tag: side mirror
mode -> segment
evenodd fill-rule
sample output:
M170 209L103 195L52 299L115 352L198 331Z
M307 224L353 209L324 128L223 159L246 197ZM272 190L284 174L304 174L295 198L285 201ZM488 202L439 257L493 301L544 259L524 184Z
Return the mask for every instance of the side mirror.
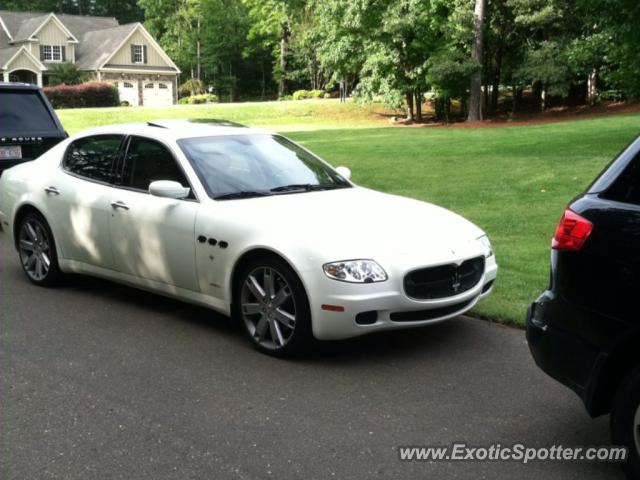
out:
M183 199L188 197L191 189L183 187L179 182L164 180L152 182L149 186L149 194L159 197L178 199Z
M340 166L335 169L337 173L338 173L343 177L348 180L352 179L351 178L351 171L348 167Z

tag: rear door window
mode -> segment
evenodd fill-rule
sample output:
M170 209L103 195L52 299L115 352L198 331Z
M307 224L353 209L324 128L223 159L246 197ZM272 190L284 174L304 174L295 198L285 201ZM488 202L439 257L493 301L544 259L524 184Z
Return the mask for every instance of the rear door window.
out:
M640 205L640 152L627 166L609 188L603 196L608 199L625 203L636 205Z
M103 182L111 182L112 168L118 156L123 137L122 135L98 135L83 138L76 140L68 147L63 164L63 168L69 172L88 179Z
M54 120L51 112L37 91L22 90L16 91L0 91L0 136L27 135L43 135L54 132L58 134L59 130Z

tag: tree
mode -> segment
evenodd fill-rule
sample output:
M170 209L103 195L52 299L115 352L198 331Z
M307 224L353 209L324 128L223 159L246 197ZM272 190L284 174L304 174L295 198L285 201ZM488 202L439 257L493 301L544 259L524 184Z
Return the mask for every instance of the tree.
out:
M277 51L278 60L274 69L275 75L278 80L278 94L281 98L287 93L288 71L288 64L290 52L290 41L294 25L305 6L305 0L244 0L249 9L249 17L251 21L251 26L249 32L250 38L259 38L274 51Z
M62 13L84 15L112 16L118 19L119 23L129 23L143 20L142 12L135 1L125 0L13 0L6 0L0 5L0 9L7 10Z
M474 23L474 37L471 57L478 65L482 65L483 57L484 33L485 13L486 0L475 0ZM468 121L478 121L483 119L482 106L482 73L479 68L471 75Z
M316 20L315 32L317 36L316 51L319 61L326 71L331 73L330 81L335 85L342 81L347 91L355 85L363 66L365 59L363 51L364 33L357 25L357 16L354 12L354 4L346 3L342 0L325 0L314 5Z
M335 32L345 33L349 43L341 43L345 51L359 49L360 53L354 58L361 59L358 84L356 91L357 97L369 101L381 94L388 105L398 108L405 103L408 120L421 119L421 107L424 93L427 87L425 73L426 63L432 53L437 50L440 41L443 37L442 24L443 13L446 9L446 2L426 0L383 0L375 2L335 2L333 10L341 9L343 14L333 19L324 19L324 23L333 21L337 23L333 28L324 28L330 35ZM324 57L329 57L325 50Z
M236 97L238 80L237 72L240 67L249 29L247 10L245 5L240 0L202 0L201 13L207 21L203 23L200 34L203 40L201 52L205 78L221 98L223 92L227 92L230 101L234 101ZM224 16L218 13L225 12Z
M541 109L544 110L548 107L548 95L555 95L563 96L568 93L570 85L570 72L567 64L566 55L561 45L553 41L544 41L537 48L526 53L524 62L522 66L518 71L516 75L524 82L541 86Z
M443 120L449 122L451 118L451 104L453 99L460 99L463 107L468 97L468 88L471 77L477 72L478 66L476 62L470 58L464 53L455 49L443 49L438 55L431 58L428 65L428 70L427 79L433 90L435 103L436 116L439 120Z

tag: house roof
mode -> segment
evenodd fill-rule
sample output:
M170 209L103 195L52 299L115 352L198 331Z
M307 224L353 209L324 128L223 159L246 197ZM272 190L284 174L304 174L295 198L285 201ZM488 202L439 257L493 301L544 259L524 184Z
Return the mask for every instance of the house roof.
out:
M62 14L56 15L50 13L36 12L17 12L0 10L0 59L12 56L17 51L11 43L28 41L48 20L60 21L63 27L74 37L73 42L77 41L75 51L75 61L78 67L83 70L95 70L101 68L116 52L121 46L124 40L132 34L135 29L142 28L144 33L156 47L161 49L143 28L140 23L134 23L119 25L117 20L112 17L99 17ZM171 67L153 67L154 70L178 71L171 60L161 50L161 54L168 62ZM143 69L144 65L135 68Z
M43 24L48 17L48 15L42 15L29 18L27 18L20 23L18 30L14 33L12 35L14 41L24 41L29 39L39 26Z
M19 46L15 46L17 47L12 47L0 49L0 69L10 60L11 60L21 47Z
M50 13L38 12L17 12L0 10L0 16L12 37L14 41L23 41L28 39L42 24L50 15ZM112 17L104 17L86 16L63 14L56 14L56 16L75 37L79 39L88 32L116 27L118 23L116 19Z
M3 29L1 24L0 27L0 49L6 48L10 46L10 39L7 33L4 28Z
M137 23L132 23L101 30L86 32L83 36L79 38L80 42L77 46L76 55L76 63L80 69L87 70L94 70L100 67L114 52L119 47L121 43L138 25Z
M37 66L40 70L47 70L46 66L41 63L36 57L31 54L28 48L23 45L11 47L0 50L0 69L5 69L15 58L19 58L21 52L30 61Z

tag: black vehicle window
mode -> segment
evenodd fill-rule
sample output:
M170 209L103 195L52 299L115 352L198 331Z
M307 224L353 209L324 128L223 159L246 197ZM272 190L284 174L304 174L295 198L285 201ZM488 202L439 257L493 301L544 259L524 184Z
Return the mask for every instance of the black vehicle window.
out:
M111 180L111 175L112 165L116 160L122 139L121 135L101 135L82 138L73 142L67 150L63 165L64 169L77 175L93 180L108 182Z
M139 137L132 137L128 149L124 167L122 185L139 190L148 191L150 183L160 180L169 180L178 182L185 187L189 187L189 184L183 172L178 165L175 159L165 146L156 141Z
M58 128L47 106L40 95L38 91L21 90L23 91L4 91L0 92L0 136L27 135L39 135L54 132L58 132Z
M604 195L604 197L612 200L631 204L640 205L640 154L638 154L629 164L614 182Z

